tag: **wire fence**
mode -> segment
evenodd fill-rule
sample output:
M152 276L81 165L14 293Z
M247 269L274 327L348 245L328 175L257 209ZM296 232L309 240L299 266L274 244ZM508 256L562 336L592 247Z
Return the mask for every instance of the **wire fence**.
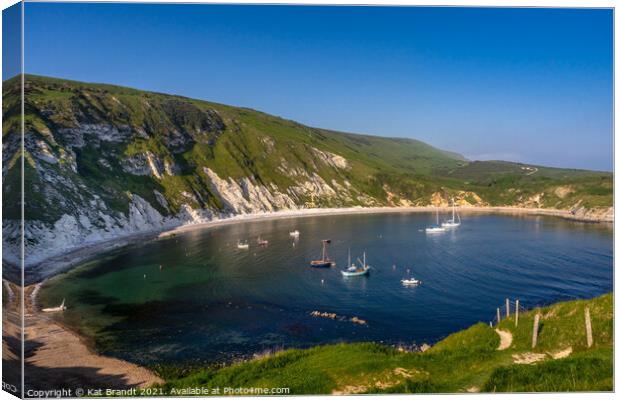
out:
M554 304L560 301L578 300L580 297L572 295L563 295L551 300L531 301L524 302L519 299L512 300L508 298L508 314L505 300L496 310L492 320L489 321L490 326L495 326L508 315L513 316L517 308L517 302L518 304L519 314L525 312L544 307ZM499 313L499 319L497 318Z
M504 319L510 316L514 315L518 306L519 312L523 312L528 310L521 304L520 304L519 300L513 300L507 299L503 304L496 308L496 312L492 320L489 322L490 326L495 326Z
M496 314L493 320L489 321L489 324L492 328L494 323L496 327L503 319L514 317L515 326L518 324L518 315L524 312L539 309L542 307L550 305L555 302L547 302L529 306L523 305L518 299L514 300L511 300L507 298L503 304L496 308ZM584 311L586 338L586 344L589 349L593 344L593 338L591 317L589 307L585 306ZM537 344L540 319L542 316L540 312L536 312L532 329L532 348L535 348ZM564 296L565 298L574 299L578 298L574 296Z

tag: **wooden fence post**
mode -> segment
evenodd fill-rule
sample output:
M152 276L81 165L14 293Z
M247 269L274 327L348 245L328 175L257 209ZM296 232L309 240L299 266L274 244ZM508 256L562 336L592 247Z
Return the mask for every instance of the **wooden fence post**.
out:
M540 314L537 313L535 316L534 321L532 337L532 348L535 348L537 344L538 330L539 321L540 317Z
M497 308L497 322L499 325L500 320L501 322L500 308Z
M510 299L506 298L506 318L509 318L510 316L510 305L509 300Z
M519 310L519 301L517 298L515 308L515 326L518 326Z
M587 306L585 309L585 323L586 329L587 347L589 348L591 347L593 343L592 332L591 321L589 309Z

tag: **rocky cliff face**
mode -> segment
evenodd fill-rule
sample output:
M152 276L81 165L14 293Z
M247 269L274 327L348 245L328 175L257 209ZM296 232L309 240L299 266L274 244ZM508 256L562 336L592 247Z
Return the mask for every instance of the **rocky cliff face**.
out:
M471 166L459 156L436 149L418 141L346 134L311 128L254 111L183 98L105 85L96 85L30 76L26 78L24 155L26 265L36 264L51 256L82 246L128 235L213 220L239 214L262 213L311 207L445 205L454 197L461 205L514 204L519 201L534 201L541 207L575 208L575 214L595 215L579 180L567 182L548 176L538 183L532 169L515 168L514 178L528 180L514 188L495 188L495 174L483 181L478 171L471 180ZM5 262L18 264L20 237L21 124L19 112L19 83L6 81L3 96L3 194L3 253ZM601 192L597 201L605 203L612 186L606 187L609 176L583 175L589 189ZM468 178L453 178L460 173ZM539 174L551 173L536 169Z
M31 115L40 122L28 125L25 133L26 167L26 200L41 202L26 207L25 236L26 265L36 264L49 257L86 245L133 234L204 222L233 215L291 210L303 207L306 197L319 196L325 201L340 199L343 204L351 204L353 196L366 200L346 183L341 185L335 179L328 183L318 172L321 168L348 169L347 161L344 157L309 146L306 151L313 156L311 166L292 165L284 157L280 162L279 173L295 182L284 188L256 174L240 177L220 176L210 167L187 166L187 158L176 157L194 149L199 142L212 147L226 126L216 110L202 111L180 100L158 102L168 127L155 129L147 125L133 126L128 123L111 123L104 118L106 113L114 114L112 110L102 109L91 103L89 108L79 102L70 104L68 113L54 105L38 102L31 85L28 100ZM19 255L19 220L4 218L4 259L17 264ZM19 140L9 140L4 143L5 176L12 158L18 156L20 148ZM261 140L268 147L276 146L273 138L265 136ZM11 132L10 139L18 138L18 132ZM149 110L156 106L147 101ZM94 95L83 94L93 101ZM114 102L122 106L122 102L115 98Z
M85 148L101 150L109 143L121 144L143 134L124 128L101 124L85 124L69 129L60 129L50 132L55 144L61 142L63 146L50 146L33 131L26 132L27 161L35 176L28 182L33 186L25 192L27 198L37 192L43 194L42 199L50 209L50 215L57 214L57 219L49 221L25 218L26 265L36 264L49 257L86 245L133 234L205 222L234 215L272 212L280 210L295 210L304 206L304 199L317 195L325 199L340 199L345 204L353 204L353 195L368 205L373 205L372 199L351 188L351 184L340 185L335 179L329 184L315 171L283 168L283 175L296 177L296 183L283 190L274 183L265 183L252 176L239 178L221 177L209 167L203 167L202 187L195 190L181 190L172 208L166 195L155 188L150 201L129 190L123 193L111 192L127 199L127 211L115 209L115 204L111 204L107 191L112 188L94 186L85 181L80 173L81 167L78 152ZM114 159L102 152L95 157L96 167L114 173L113 164L117 163L124 174L160 181L167 176L174 177L181 169L171 161L148 151ZM332 168L346 168L347 162L343 157L311 148L312 153L317 155L316 163ZM4 242L6 260L17 263L19 251L16 240ZM18 221L5 219L4 228L8 233L7 238L15 235L19 229ZM177 149L188 145L177 137L168 144ZM205 197L212 197L218 201L217 205L210 205Z

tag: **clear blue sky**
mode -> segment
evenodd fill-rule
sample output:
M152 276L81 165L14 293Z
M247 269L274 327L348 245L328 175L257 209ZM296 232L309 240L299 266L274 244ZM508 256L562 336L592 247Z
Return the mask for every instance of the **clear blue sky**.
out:
M353 132L417 138L441 148L457 151L472 159L504 159L545 165L612 170L613 63L612 52L612 10L530 9L253 6L26 3L26 72L86 81L112 83L253 108L314 126Z
M22 15L21 11L22 7L21 3L18 3L1 11L3 20L2 29L2 72L3 80L15 76L21 71L21 23Z

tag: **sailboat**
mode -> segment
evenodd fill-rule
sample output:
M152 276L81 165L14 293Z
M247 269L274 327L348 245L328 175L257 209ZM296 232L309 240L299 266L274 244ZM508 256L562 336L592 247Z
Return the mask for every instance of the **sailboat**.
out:
M42 311L45 312L60 312L65 311L67 307L65 305L65 299L63 299L61 304L57 307L47 308L43 308Z
M439 225L438 207L437 209L436 207L436 224L434 224L430 226L425 229L426 233L434 233L445 232L446 228Z
M310 262L310 266L317 268L327 268L331 267L335 263L329 259L327 251L327 246L331 243L331 239L326 239L322 240L322 258L319 260L314 260Z
M245 241L239 240L237 243L237 248L240 249L249 249L249 244L247 240Z
M259 236L257 239L257 244L260 246L267 246L269 242L268 241L268 240L263 239Z
M358 257L358 263L359 261L362 267L358 267L355 263L351 263L350 249L349 249L347 268L340 271L343 276L346 277L359 276L368 274L369 270L370 270L370 266L366 264L366 256L364 251L363 255L363 262L361 262Z
M289 236L294 238L298 238L300 234L301 233L297 230L296 230L289 232Z
M452 218L447 220L442 223L442 227L450 228L459 227L461 223L460 216L455 210L455 206L454 197L452 200Z

